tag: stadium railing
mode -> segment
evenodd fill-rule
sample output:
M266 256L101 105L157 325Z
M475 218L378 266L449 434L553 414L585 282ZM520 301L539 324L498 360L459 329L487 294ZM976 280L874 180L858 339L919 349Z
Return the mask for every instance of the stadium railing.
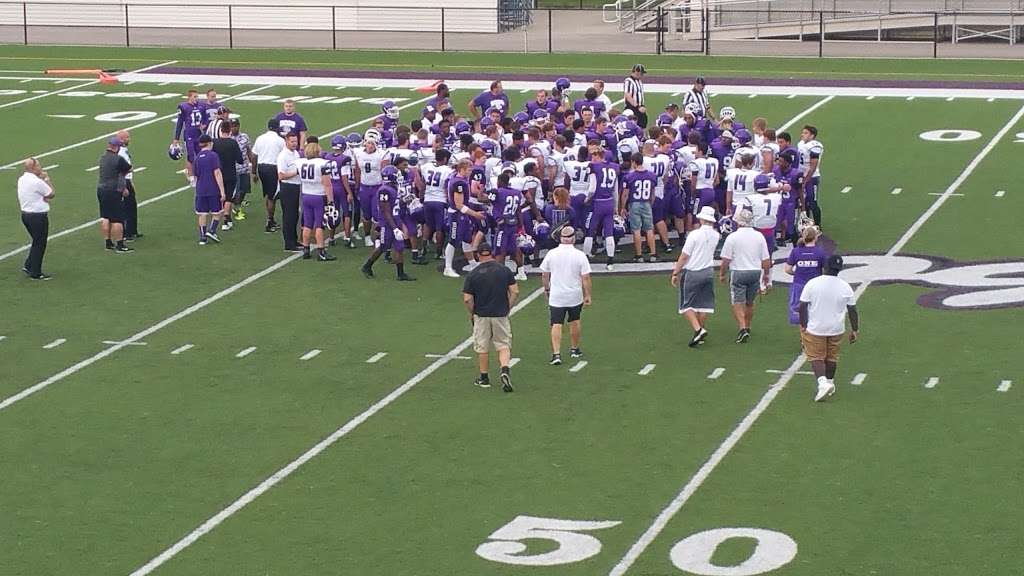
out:
M799 9L807 0L785 0L732 4L671 2L630 15L634 22L630 30L623 30L590 0L556 0L561 7L533 7L536 3L501 3L491 8L376 7L335 4L205 3L188 5L152 2L66 1L0 2L0 43L249 48L305 48L426 51L471 51L535 53L692 53L722 55L1024 58L1024 0L1009 0L1005 10L961 10L964 0L933 0L930 5L955 9L922 11L902 10L911 0L862 0L863 10L837 10L837 0L809 0L816 10Z

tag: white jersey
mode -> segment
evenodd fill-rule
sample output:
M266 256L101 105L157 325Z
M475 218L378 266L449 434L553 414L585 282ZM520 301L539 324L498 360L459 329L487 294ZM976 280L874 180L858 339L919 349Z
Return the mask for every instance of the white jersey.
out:
M561 151L553 150L550 157L556 167L553 181L555 187L560 186L564 183L566 174L565 163L569 157L566 150Z
M732 157L733 157L733 164L735 164L737 159L741 157L751 157L754 161L754 168L758 168L760 161L760 154L759 150L749 146L742 146L734 150Z
M758 193L752 196L747 197L747 201L753 214L753 227L760 229L774 229L777 223L778 213L782 203L782 197L781 193L775 192L770 193Z
M696 159L696 147L691 145L686 145L676 150L675 154L678 161L685 163L687 166Z
M409 148L403 148L393 147L386 150L387 156L391 165L396 165L399 158L401 158L410 161L412 157L416 156L416 151Z
M754 180L759 175L759 171L735 168L731 168L727 170L726 178L727 188L732 194L732 205L735 207L741 206L745 204L745 199L756 193Z
M639 141L635 136L631 136L619 140L618 145L619 159L623 161L623 163L628 162L627 155L632 156L640 151L639 145Z
M645 156L643 162L643 169L651 172L656 178L656 183L654 193L654 198L664 198L665 188L665 178L668 173L671 166L671 159L666 155L660 153L652 157Z
M719 170L719 163L716 157L701 157L694 160L690 165L690 170L691 174L695 174L697 178L696 185L696 190L712 189L715 187L715 183Z
M759 147L760 154L758 155L756 168L762 172L771 170L774 166L774 161L778 156L780 149L779 145L774 142L767 142ZM766 166L764 156L766 153L771 155L770 161L773 163Z
M499 137L499 141L502 149L510 148L513 144L513 137L512 133L504 133Z
M566 174L569 181L569 191L571 196L583 195L587 194L589 188L590 166L589 162L581 162L577 160L568 160L564 162Z
M536 148L540 150L544 157L548 157L551 153L551 147L550 143L545 140L539 140L532 143L527 143L527 150L530 150L532 148Z
M418 149L416 153L418 160L418 165L423 165L434 161L436 155L432 147L428 146L425 146Z
M451 157L450 164L454 166L458 165L462 160L470 160L470 152L459 151L452 154Z
M298 171L301 185L301 193L307 195L326 196L326 191L322 180L322 176L326 175L330 176L335 168L334 162L318 157L310 159L302 158L296 162L296 167Z
M370 186L378 186L382 184L381 171L383 163L386 157L386 151L378 148L372 153L368 152L364 149L359 149L353 152L353 158L356 163L361 174L360 184Z
M800 158L800 166L803 169L809 165L811 159L816 158L818 161L818 165L811 177L820 177L820 169L821 157L823 153L823 146L818 140L811 140L806 142L802 141L798 142L797 146Z
M438 165L436 162L432 161L419 167L424 185L424 194L423 198L424 202L447 202L447 187L449 178L454 174L454 170L450 166Z

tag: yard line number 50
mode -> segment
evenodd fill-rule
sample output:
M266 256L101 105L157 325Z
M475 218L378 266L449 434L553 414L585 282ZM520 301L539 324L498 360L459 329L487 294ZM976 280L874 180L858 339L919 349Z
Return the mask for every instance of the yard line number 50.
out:
M672 564L683 571L700 576L756 576L779 569L793 560L797 553L797 543L787 535L776 531L753 528L719 528L694 534L676 543L669 552ZM488 542L481 544L476 550L477 555L494 562L524 566L553 566L581 562L598 554L602 547L600 540L586 532L608 529L620 525L621 521L583 521L525 516L521 515L492 533ZM717 547L734 538L754 539L757 544L750 556L738 565L724 566L711 563ZM557 548L540 553L529 554L526 540L546 540L555 544Z

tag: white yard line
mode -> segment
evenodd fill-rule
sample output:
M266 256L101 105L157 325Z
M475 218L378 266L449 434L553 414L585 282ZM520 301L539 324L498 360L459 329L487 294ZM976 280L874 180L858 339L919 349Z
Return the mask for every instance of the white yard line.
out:
M931 192L927 194L929 195L936 196L941 196L945 194L943 193L935 192ZM957 193L953 193L955 194L950 194L950 196L959 197L963 197L964 195L965 194Z
M42 348L47 349L52 349L58 347L68 340L64 338L58 338L43 346Z
M764 372L774 374L784 374L785 370L772 369L768 369ZM799 375L814 375L814 371L798 371L794 374Z
M46 166L42 169L46 171L47 171L55 169L59 167L61 165L59 164L54 164L52 165Z
M235 356L237 358L243 358L249 355L256 350L257 350L257 346L251 346L246 348L239 351Z
M388 352L378 352L373 355L366 360L366 363L372 364L377 362L387 356Z
M1012 385L1012 380L1002 380L997 389L998 392L1008 392Z
M70 91L74 91L89 86L100 83L98 79L47 92L34 96L11 102L0 104L0 109L15 106L42 98ZM149 70L176 63L178 61L175 60L138 69L130 72L132 74L143 73Z
M649 374L655 369L656 365L654 364L646 364L639 372L638 370L638 375L647 375Z
M726 369L723 367L716 367L712 372L708 374L707 378L712 380L718 379L725 373Z
M146 576L177 555L269 490L295 472L305 464L336 443L410 390L471 346L474 340L470 337L455 346L443 357L436 360L360 414L346 423L298 457L261 482L232 503L208 519L191 532L132 573L131 576ZM535 300L544 292L539 287L514 306L510 312L511 317Z
M312 349L300 357L300 360L305 361L309 360L321 354L322 350L318 349Z
M171 351L171 355L179 355L189 350L195 346L192 344L185 344Z
M117 134L119 130L104 134L56 149L30 155L38 159L70 150L109 138ZM165 121L176 116L177 112L170 114L156 117L146 121L124 128L122 129L131 131L155 123ZM257 88L235 95L223 97L222 101L226 101L236 97L244 96L273 87L273 85L264 85ZM3 168L13 167L19 165L24 160L21 159L4 165Z
M100 352L82 360L67 368L3 400L0 404L0 411L8 408L14 404L78 372L126 347L135 342L141 341L156 332L174 323L195 313L282 268L291 262L301 257L300 253L295 253L260 271L251 275L236 283L144 329L132 336Z
M446 357L444 354L424 354L425 358L433 359ZM469 356L458 356L453 359L464 360L470 360L473 358ZM510 364L511 366L511 361Z
M569 369L569 372L575 373L580 371L588 365L588 361L579 361Z
M119 344L123 341L110 340L105 340L101 342L108 345ZM128 342L127 345L140 346L145 346L148 344L145 342Z
M683 488L659 514L647 529L609 573L609 576L623 576L657 538L672 519L701 486L722 461L766 410L806 361L806 356L801 353L762 397L754 407L741 421ZM1016 125L1024 114L1023 106L975 157L947 189L947 194L937 199L908 229L885 255L892 256L899 252L943 204L948 196L956 191L1012 127ZM855 292L855 299L859 299L870 285L870 281L859 284Z
M319 137L322 139L326 139L334 135L372 121L378 115L374 115L364 120L347 125L327 133ZM407 103L399 107L399 111L423 103L435 96L431 95L415 101Z

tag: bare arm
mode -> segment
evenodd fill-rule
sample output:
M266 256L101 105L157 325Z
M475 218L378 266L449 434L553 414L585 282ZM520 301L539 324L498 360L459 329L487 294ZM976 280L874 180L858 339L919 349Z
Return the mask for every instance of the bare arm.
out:
M321 177L322 184L326 192L328 204L329 203L333 204L335 201L333 190L333 185L329 174L323 174Z
M858 338L859 326L859 314L855 304L847 305L847 309L851 326L851 332L849 338L850 343L856 342Z
M678 286L681 272L689 259L690 255L681 250L678 258L673 268L671 279L671 284L674 286Z
M519 293L519 288L518 284L511 284L508 288L508 295L509 305L512 306L516 303Z
M471 325L473 322L474 298L472 294L467 293L463 293L463 302L466 309L468 313Z
M225 190L221 171L218 167L214 172L214 176L218 186L220 192L220 196L221 202L224 202L226 198Z
M801 301L799 304L798 310L800 326L801 331L806 330L808 323L808 303Z
M584 274L581 276L584 295L584 305L589 306L592 302L592 289L591 274Z
M726 276L731 260L730 258L722 257L720 266L719 271L719 280L724 283L726 280Z

